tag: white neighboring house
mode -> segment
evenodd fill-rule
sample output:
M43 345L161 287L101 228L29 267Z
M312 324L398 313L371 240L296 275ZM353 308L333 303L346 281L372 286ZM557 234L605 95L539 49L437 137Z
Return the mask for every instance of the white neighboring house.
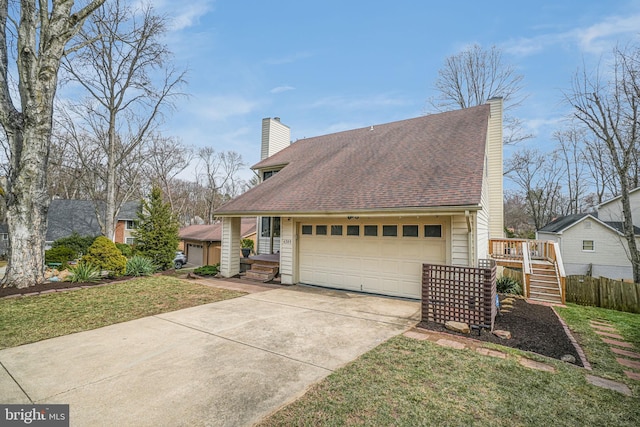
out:
M632 268L628 253L628 245L622 233L622 208L619 196L599 205L597 213L571 215L559 218L553 221L537 231L537 239L558 242L564 263L565 270L567 275L586 275L590 274L595 277L605 277L613 279L632 280L633 276ZM640 246L640 187L630 191L630 198L636 241Z

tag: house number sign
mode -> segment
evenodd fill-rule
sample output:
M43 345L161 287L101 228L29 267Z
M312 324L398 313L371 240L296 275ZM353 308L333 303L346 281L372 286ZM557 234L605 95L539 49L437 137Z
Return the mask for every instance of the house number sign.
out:
M282 239L281 243L284 245L291 245L292 241L291 239Z

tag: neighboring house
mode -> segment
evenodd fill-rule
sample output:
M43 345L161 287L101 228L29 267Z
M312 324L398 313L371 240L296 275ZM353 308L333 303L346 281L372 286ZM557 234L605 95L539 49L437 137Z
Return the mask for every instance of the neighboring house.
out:
M239 246L241 231L241 217L257 216L262 218L258 239L261 252L266 238L269 242L268 253L279 253L281 283L287 284L301 283L411 298L421 298L422 263L433 263L476 267L479 259L488 258L489 238L503 238L502 99L492 99L485 105L305 139L289 144L288 137L276 136L274 144L280 146L286 138L285 148L270 150L272 139L266 137L269 156L253 167L264 181L221 207L215 214L223 218L221 272L226 278L238 274L240 269ZM266 119L268 128L279 120ZM288 130L275 125L275 131Z
M7 256L8 252L8 227L6 223L0 223L0 257L4 258L5 257Z
M567 275L589 275L614 279L633 280L633 274L628 252L628 246L622 231L622 208L619 196L599 205L596 213L571 215L559 218L546 225L537 232L537 239L558 242L562 256L565 271ZM630 199L636 239L640 247L640 188L636 188L630 194Z
M45 246L48 249L55 240L65 237L67 237L76 232L82 236L97 236L101 234L101 229L96 215L95 202L88 200L53 199L50 204L47 217L48 223ZM133 226L133 220L138 217L135 214L140 205L140 201L133 201L124 203L117 217L115 239L115 243L132 243L130 230ZM122 229L122 233L117 231Z
M220 263L222 227L221 222L209 225L193 225L180 229L179 234L184 252L187 257L189 263L195 265L212 265ZM241 226L241 238L249 238L253 240L255 246L256 226L256 218L243 218Z

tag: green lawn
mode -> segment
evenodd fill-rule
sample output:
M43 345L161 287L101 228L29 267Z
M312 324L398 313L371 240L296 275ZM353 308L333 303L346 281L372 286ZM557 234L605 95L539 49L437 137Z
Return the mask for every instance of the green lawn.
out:
M12 347L49 338L92 329L152 315L236 297L244 293L209 287L166 276L152 276L104 286L59 293L13 299L0 299L0 348Z
M400 336L390 340L334 373L312 388L301 398L263 421L262 426L371 425L416 426L420 425L538 426L640 426L640 384L626 379L633 391L633 398L591 385L585 379L585 370L551 359L533 357L557 367L557 373L536 371L521 366L514 355L525 354L516 350L503 348L511 356L504 360L480 355L471 350L457 350L441 347L429 341L419 341ZM640 315L629 314L576 306L570 306L561 312L571 327L577 327L592 317L612 321L627 339L638 345ZM599 362L594 374L621 380L619 367ZM587 342L585 352L590 353L599 345ZM587 336L585 331L580 338Z

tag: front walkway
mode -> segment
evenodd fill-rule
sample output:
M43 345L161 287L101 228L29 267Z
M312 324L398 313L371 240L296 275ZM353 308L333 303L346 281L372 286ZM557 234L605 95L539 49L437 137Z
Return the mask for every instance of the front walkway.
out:
M69 403L71 426L126 426L195 425L228 426L250 425L302 395L308 387L324 378L335 370L392 337L402 333L419 321L420 303L394 299L293 286L249 294L242 297L149 317L0 351L0 403Z

